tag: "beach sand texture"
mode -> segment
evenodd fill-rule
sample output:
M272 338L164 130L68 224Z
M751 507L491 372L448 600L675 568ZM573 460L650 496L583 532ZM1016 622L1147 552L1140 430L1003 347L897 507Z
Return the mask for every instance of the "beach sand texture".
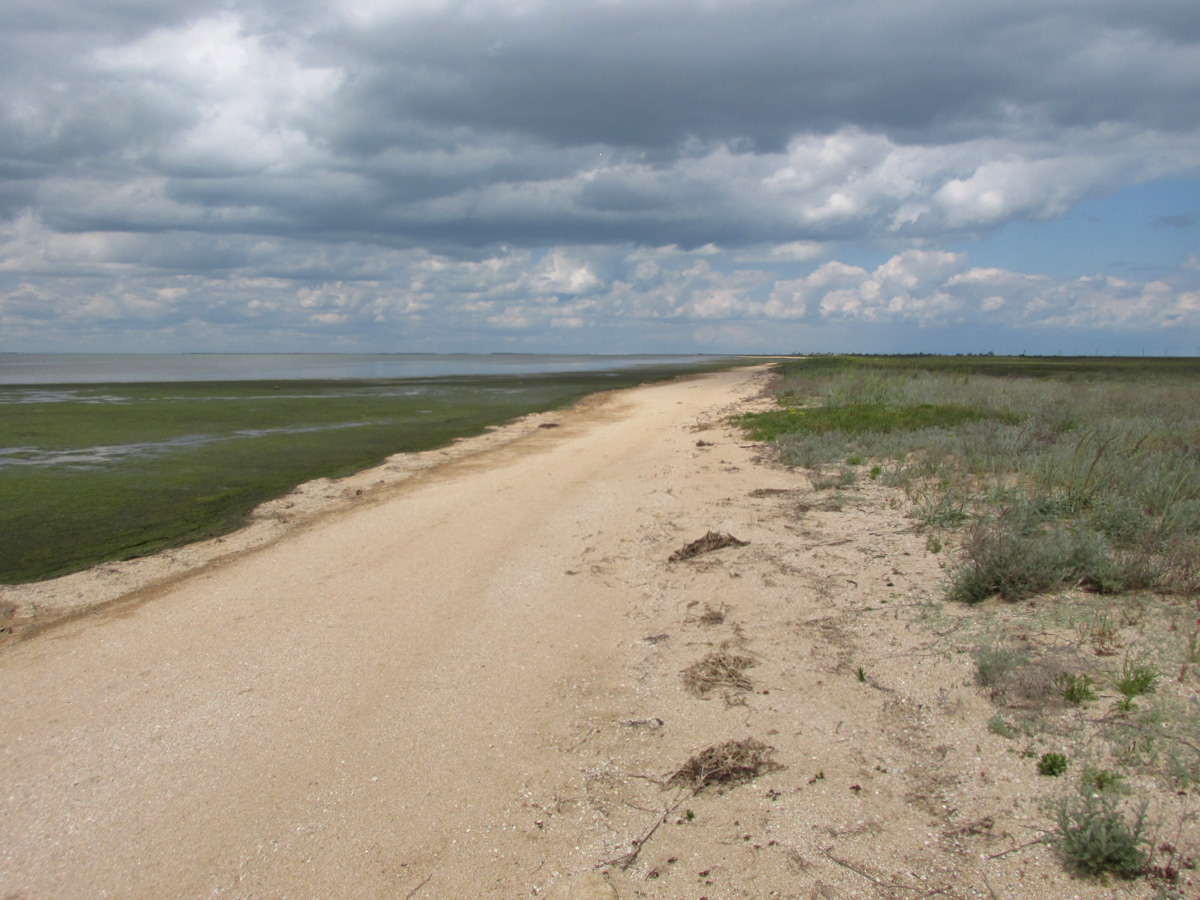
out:
M1030 767L984 727L990 706L971 682L969 657L940 651L938 632L919 624L939 589L940 565L881 486L864 485L861 504L840 511L812 509L805 475L760 461L761 450L724 423L730 413L764 404L765 368L726 371L589 398L574 409L533 417L488 436L303 491L270 507L247 533L151 560L5 593L47 623L58 608L85 612L0 647L0 737L4 810L0 820L0 898L558 898L1110 897L1113 887L1069 879L1048 847L1026 845L1048 821L1030 797ZM742 785L696 789L670 777L706 747L753 738L774 749L758 777ZM681 672L718 651L748 661L743 683L689 691ZM711 530L748 542L675 563L670 554Z

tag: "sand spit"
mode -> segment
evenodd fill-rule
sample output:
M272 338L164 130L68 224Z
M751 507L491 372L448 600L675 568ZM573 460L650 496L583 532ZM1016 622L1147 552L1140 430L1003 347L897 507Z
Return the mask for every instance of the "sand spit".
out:
M730 413L763 404L764 368L728 371L594 397L566 412L534 417L444 450L399 459L340 482L318 482L261 509L252 527L221 540L4 593L28 621L61 621L0 648L4 816L0 817L0 898L464 898L1000 898L1154 896L1152 884L1114 885L1071 878L1042 838L1050 823L1041 804L1056 788L986 725L993 708L972 680L970 659L955 640L971 612L941 603L942 554L930 553L895 492L866 482L845 505L824 502L801 472L774 466L724 421ZM711 533L744 541L670 558Z

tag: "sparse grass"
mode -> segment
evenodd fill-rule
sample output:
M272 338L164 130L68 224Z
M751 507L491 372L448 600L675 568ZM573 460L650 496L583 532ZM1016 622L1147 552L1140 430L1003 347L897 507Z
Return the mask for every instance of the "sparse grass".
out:
M999 736L1010 740L1018 736L1020 732L1000 714L997 713L988 720L987 727L990 732Z
M1114 622L1110 614L1097 614L1093 619L1092 625L1089 635L1089 639L1094 652L1099 656L1114 656L1124 646L1124 642L1120 635L1120 629Z
M971 603L996 595L1012 601L1074 585L1104 594L1157 588L1186 596L1200 595L1200 397L1197 360L1057 359L974 357L818 357L780 365L779 409L736 419L755 438L774 441L784 462L817 470L844 460L881 459L871 477L905 489L915 518L924 528L966 526L958 565L951 573L949 595ZM822 487L836 486L828 475L813 478Z
M818 491L840 489L850 487L857 483L857 473L852 469L843 468L831 473L824 473L819 470L815 471L812 477L813 488Z
M959 525L970 518L969 505L970 499L954 490L933 489L916 491L910 499L912 506L912 517L924 528L936 527L941 528Z
M1065 862L1081 874L1126 877L1152 873L1144 811L1120 807L1127 780L1182 832L1194 834L1196 815L1185 798L1200 788L1200 703L1196 693L1200 632L1200 360L821 357L780 366L779 410L741 424L769 430L782 462L807 468L818 482L844 462L863 460L881 488L897 488L884 501L893 508L902 503L931 553L945 553L945 598L976 606L952 645L962 650L964 634L974 634L974 677L996 705L987 730L1006 738L1026 736L1025 756L1045 775L1062 775L1068 758L1081 760L1080 793L1055 807L1056 837ZM1107 694L1118 702L1102 713L1079 708ZM1043 754L1048 734L1062 752ZM922 420L909 414L917 409L938 410ZM879 488L855 492L878 502ZM1007 603L977 605L996 597Z
M972 655L976 666L975 676L977 684L983 687L994 687L1000 685L1004 679L1014 671L1028 662L1030 658L1028 652L1022 649L1004 645L984 644L977 648Z

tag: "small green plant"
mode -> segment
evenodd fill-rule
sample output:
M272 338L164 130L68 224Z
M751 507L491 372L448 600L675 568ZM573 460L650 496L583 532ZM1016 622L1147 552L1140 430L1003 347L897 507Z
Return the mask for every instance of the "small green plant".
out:
M857 680L862 683L866 683L867 679L866 673L864 668L860 666L856 670L856 674Z
M1037 769L1040 775L1051 777L1056 777L1060 776L1066 772L1068 765L1068 761L1066 756L1059 753L1049 752L1042 755L1037 765Z
M882 467L878 465L873 465L870 470L869 476L871 480L877 480L882 473Z
M848 465L855 466L862 465L864 461L862 456L858 454L852 454L846 457L846 464Z
M1071 704L1078 705L1096 700L1096 696L1090 676L1083 674L1064 673L1060 679L1062 698Z
M1111 794L1099 793L1062 801L1058 808L1056 837L1059 848L1068 863L1082 874L1096 876L1107 872L1122 878L1131 878L1143 873L1148 857L1144 847L1147 843L1143 835L1146 808L1143 804L1131 824L1120 810L1116 799Z
M1159 675L1153 668L1142 663L1136 662L1127 656L1123 664L1121 675L1114 679L1114 687L1129 701L1138 696L1155 692Z
M987 723L988 730L992 733L1010 740L1014 738L1018 735L1017 729L1003 718L998 712L990 718Z
M926 542L926 551L936 555L942 551L943 545L941 540L936 535L928 535Z

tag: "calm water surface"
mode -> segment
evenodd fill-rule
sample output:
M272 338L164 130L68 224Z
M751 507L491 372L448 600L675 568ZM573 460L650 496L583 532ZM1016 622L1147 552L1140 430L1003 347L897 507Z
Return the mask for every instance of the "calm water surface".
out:
M667 355L428 354L0 354L0 384L19 385L194 381L318 380L431 377L457 375L513 375L539 373L590 371L645 365L687 364L715 357Z

